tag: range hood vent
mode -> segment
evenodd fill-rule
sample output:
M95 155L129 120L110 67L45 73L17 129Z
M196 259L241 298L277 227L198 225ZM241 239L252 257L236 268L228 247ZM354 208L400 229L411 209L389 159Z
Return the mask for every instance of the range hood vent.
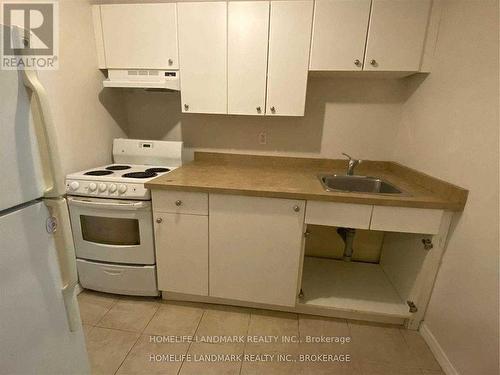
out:
M175 71L142 69L124 70L112 69L108 69L108 79L103 81L103 87L110 87L133 88L160 89L180 91L179 71Z

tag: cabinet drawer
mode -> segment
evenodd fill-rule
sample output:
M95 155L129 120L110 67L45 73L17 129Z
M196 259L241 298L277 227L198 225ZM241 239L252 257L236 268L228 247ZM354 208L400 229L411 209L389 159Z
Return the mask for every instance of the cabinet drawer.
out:
M373 211L370 229L374 230L398 232L430 234L438 234L443 214L443 210L414 208L398 207L374 206Z
M312 224L329 226L344 227L362 229L368 229L370 225L370 220L373 206L369 205L364 205L344 203L339 203L316 201L307 201L306 214L306 224Z
M175 191L159 191L153 190L152 193L153 210L156 212L179 213L189 214L208 215L208 194L206 193L187 192Z
M154 296L158 295L156 280L156 270L155 266L128 266L104 263L95 262L77 259L77 267L80 284L85 288L104 292L129 295L133 295Z

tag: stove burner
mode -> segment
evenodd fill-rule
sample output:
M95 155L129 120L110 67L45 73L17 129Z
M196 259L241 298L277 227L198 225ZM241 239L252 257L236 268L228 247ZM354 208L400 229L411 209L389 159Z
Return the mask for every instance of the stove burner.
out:
M133 172L122 175L122 177L129 178L149 178L157 176L157 173L145 171L143 172Z
M113 165L105 168L106 170L115 171L126 170L131 168L130 166L126 165Z
M102 176L106 175L113 174L113 172L109 170L93 170L95 171L90 171L85 173L85 175L96 176Z
M152 167L154 168L149 168L144 172L151 172L156 173L167 172L171 170L169 168L159 167Z

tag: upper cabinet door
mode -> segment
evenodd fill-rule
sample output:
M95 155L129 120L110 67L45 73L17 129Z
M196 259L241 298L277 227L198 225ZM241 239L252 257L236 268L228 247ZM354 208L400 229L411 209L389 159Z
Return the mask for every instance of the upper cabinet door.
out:
M271 115L302 116L304 115L309 60L313 5L312 0L305 1L301 0L295 1L271 1L269 43L268 75L267 90L266 114Z
M259 1L228 2L228 114L263 115L265 111L267 60L269 21L269 2Z
M311 48L310 70L318 70L355 71L362 70L369 17L371 0L316 0L315 4Z
M364 70L391 71L419 71L431 4L431 0L373 0L367 42Z
M178 23L181 89L182 111L190 113L216 113L223 114L227 113L227 69L226 65L227 49L227 2L187 2L177 4L178 10Z
M172 3L156 4L129 4L101 5L101 17L106 66L107 68L126 69L134 68L155 69L178 69L177 27L176 10L176 4Z

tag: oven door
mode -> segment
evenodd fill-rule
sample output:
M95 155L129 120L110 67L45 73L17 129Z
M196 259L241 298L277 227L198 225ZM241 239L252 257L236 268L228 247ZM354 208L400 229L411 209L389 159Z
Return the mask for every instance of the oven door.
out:
M151 201L133 201L91 198L68 197L68 201L73 235L77 257L80 258L108 262L148 265L155 264Z

